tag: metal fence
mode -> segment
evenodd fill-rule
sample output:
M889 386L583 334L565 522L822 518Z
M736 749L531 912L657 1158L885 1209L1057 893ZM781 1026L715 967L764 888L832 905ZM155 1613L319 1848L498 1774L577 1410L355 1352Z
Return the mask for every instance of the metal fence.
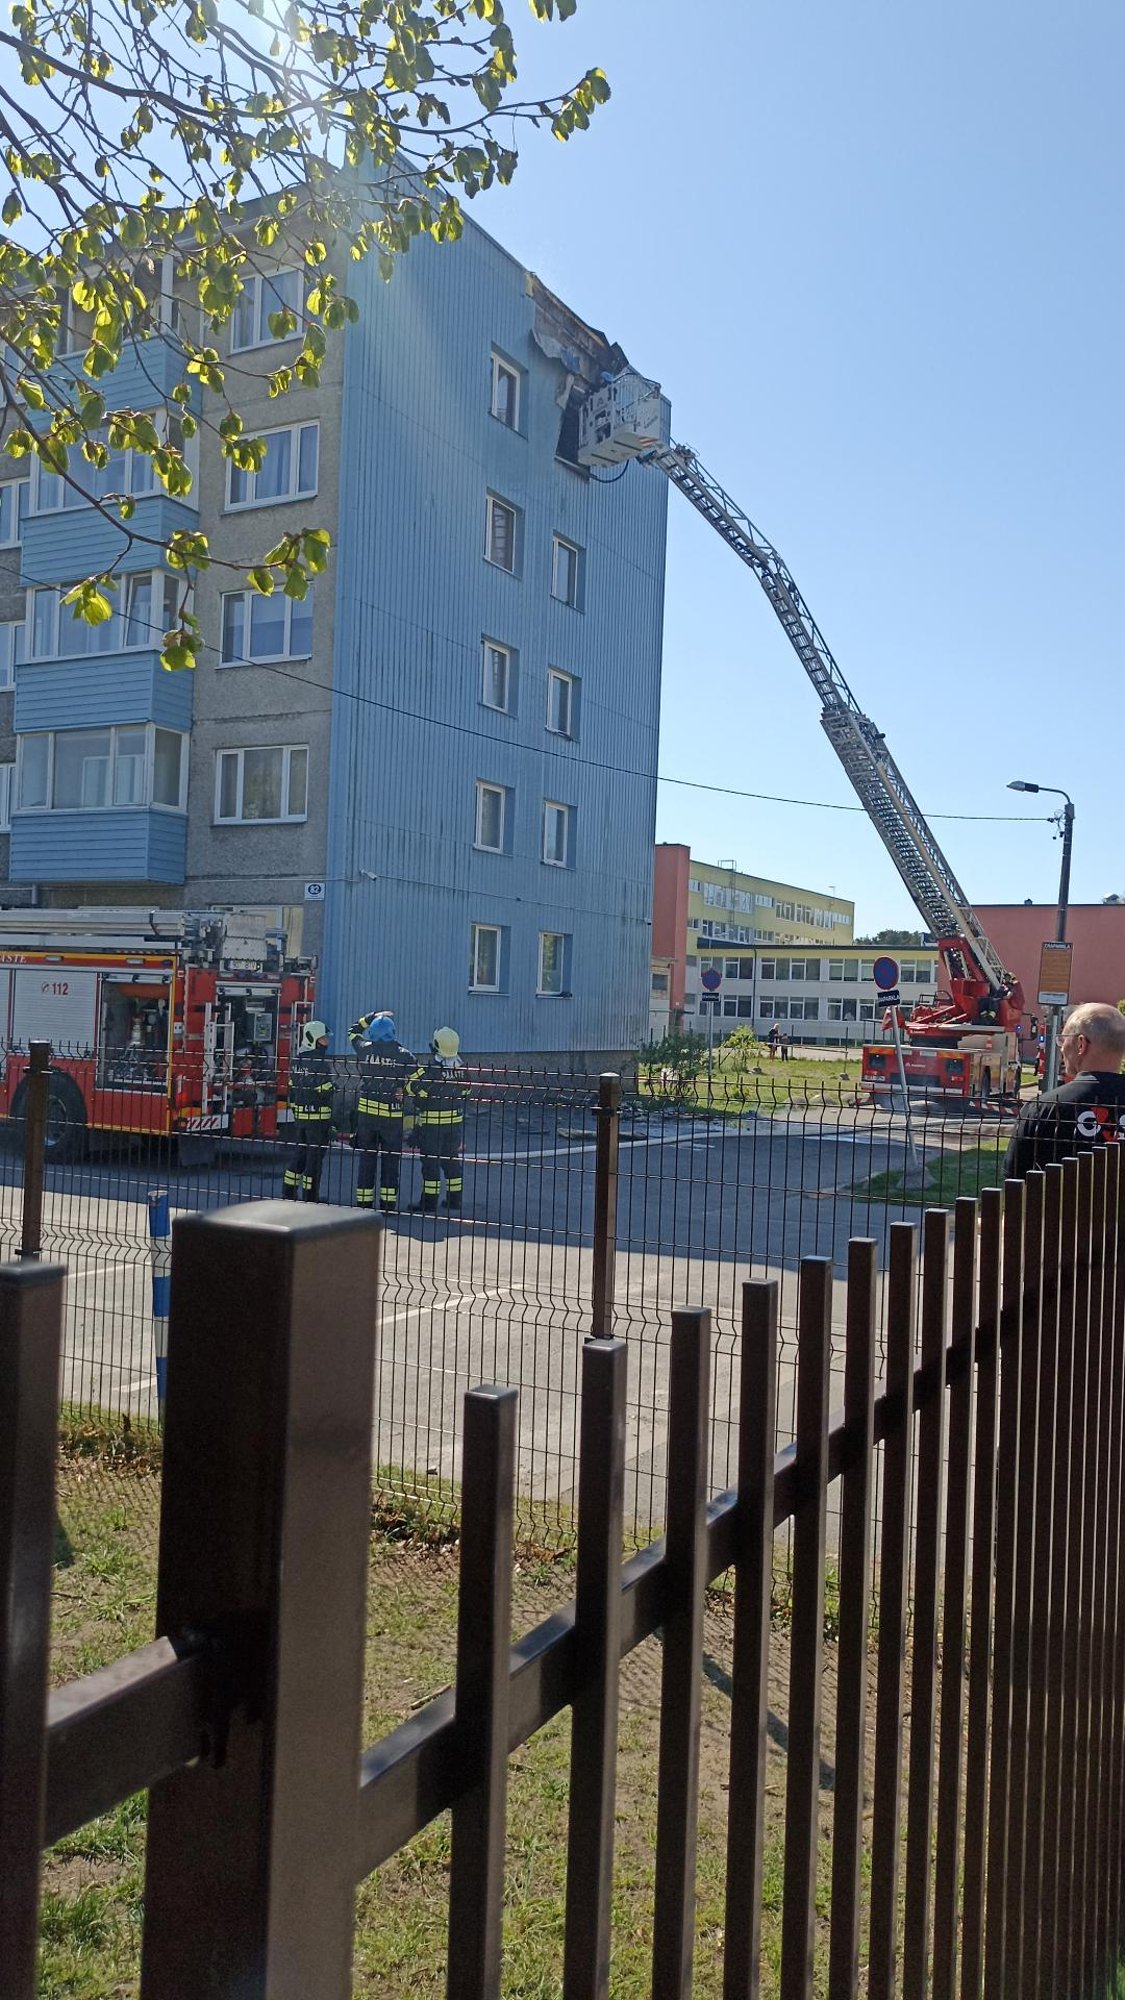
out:
M456 1685L359 1757L378 1232L359 1222L256 1207L188 1222L177 1238L156 1643L45 1700L60 1276L47 1269L0 1272L0 1853L0 1955L11 2000L32 2000L40 1848L140 1788L150 1788L141 1996L347 2000L356 1885L443 1810L452 1810L447 1993L482 2000L501 1991L508 1759L557 1712L572 1707L568 1863L560 1990L568 2000L602 2000L609 1991L620 1660L660 1627L662 1650L651 1994L676 2000L692 1986L704 1602L707 1584L733 1567L736 1579L729 1732L724 1991L809 1996L867 1995L1017 2000L1109 1992L1120 1959L1125 1818L1125 1214L1119 1149L1106 1149L955 1206L928 1214L920 1267L912 1225L891 1228L884 1379L879 1381L875 1243L847 1246L844 1415L830 1420L834 1285L831 1259L800 1261L794 1442L775 1452L779 1283L743 1284L739 1451L734 1486L708 1505L711 1312L678 1308L669 1339L666 1537L621 1567L630 1342L594 1340L583 1348L576 1601L511 1647L511 1585L519 1445L518 1397L512 1389L474 1389L465 1401ZM762 1983L763 1849L774 1534L794 1528L779 1980ZM834 1785L826 1799L821 1759L828 1494L837 1488L842 1522ZM884 1493L874 1657L868 1622L873 1492ZM912 1524L911 1465L923 1470Z
M685 1083L652 1071L602 1088L588 1077L471 1067L464 1135L464 1200L461 1214L415 1214L422 1173L409 1131L402 1157L398 1213L389 1220L381 1280L382 1334L377 1405L376 1482L382 1508L430 1526L455 1520L460 1500L463 1392L482 1378L511 1382L521 1394L517 1481L522 1532L555 1545L573 1536L581 1349L590 1333L620 1332L630 1343L626 1513L642 1536L664 1521L669 1315L674 1305L708 1305L715 1333L710 1452L715 1491L730 1483L736 1458L741 1284L750 1276L779 1280L778 1427L786 1437L794 1409L797 1270L802 1253L841 1257L851 1235L875 1238L880 1325L892 1222L999 1180L1010 1108L915 1105L913 1169L902 1105L869 1098L836 1053L817 1061L748 1063ZM153 1311L153 1274L162 1268L162 1241L149 1233L149 1192L164 1189L171 1217L280 1193L295 1141L268 1075L244 1080L235 1134L159 1134L131 1088L114 1095L108 1128L92 1132L52 1116L41 1196L40 1249L68 1266L62 1398L68 1426L116 1434L157 1418L162 1315ZM354 1203L358 1165L354 1142L355 1066L337 1065L336 1132L322 1175L321 1198L344 1206ZM37 1157L31 1123L15 1119L0 1167L0 1250L19 1247L25 1222L23 1150ZM842 1334L846 1310L842 1283L833 1297L833 1324Z

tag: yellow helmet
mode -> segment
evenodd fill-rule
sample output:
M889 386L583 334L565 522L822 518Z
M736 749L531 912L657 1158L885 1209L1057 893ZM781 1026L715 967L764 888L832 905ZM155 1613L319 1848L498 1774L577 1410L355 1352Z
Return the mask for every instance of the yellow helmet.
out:
M431 1045L434 1056L440 1060L448 1062L456 1060L459 1054L460 1042L459 1033L448 1026L437 1029L433 1035Z

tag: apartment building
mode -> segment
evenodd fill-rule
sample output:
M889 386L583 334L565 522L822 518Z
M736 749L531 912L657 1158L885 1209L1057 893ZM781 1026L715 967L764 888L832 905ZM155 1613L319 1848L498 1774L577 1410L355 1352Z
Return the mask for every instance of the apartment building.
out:
M268 451L257 474L230 467L205 424L191 505L170 500L128 456L99 475L102 491L133 493L133 541L49 474L0 486L0 687L0 800L12 825L0 858L0 901L252 908L286 927L292 948L320 956L320 1005L338 1037L364 1007L394 1007L405 1039L421 1046L438 1023L452 1021L470 1052L609 1055L638 1045L649 1018L651 889L667 483L638 465L608 477L576 465L577 410L584 391L626 360L471 221L456 247L417 243L386 285L371 262L348 273L361 318L330 346L319 384L271 401L267 378L297 347L274 336L269 316L300 295L295 261L250 282L225 340L233 399ZM165 673L158 649L176 586L152 550L173 528L201 526L217 559L194 588L204 643L195 673ZM333 536L330 568L305 601L249 593L240 570L289 530L317 525ZM170 349L154 336L126 358L110 386L114 405L160 409L178 373ZM77 624L59 600L71 582L113 561L121 578L113 620L95 629Z

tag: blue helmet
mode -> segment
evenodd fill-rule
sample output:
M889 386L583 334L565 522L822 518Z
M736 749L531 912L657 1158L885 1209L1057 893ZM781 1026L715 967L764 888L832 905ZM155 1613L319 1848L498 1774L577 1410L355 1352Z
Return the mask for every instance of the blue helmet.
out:
M374 1015L366 1030L365 1038L369 1044L394 1043L397 1039L396 1025L392 1014L385 1012Z

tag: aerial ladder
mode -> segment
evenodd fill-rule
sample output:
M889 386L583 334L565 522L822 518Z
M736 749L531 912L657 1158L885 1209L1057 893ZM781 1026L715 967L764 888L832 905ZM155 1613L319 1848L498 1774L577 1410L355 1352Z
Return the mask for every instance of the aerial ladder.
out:
M929 1005L916 1005L905 1025L908 1077L951 1095L982 1098L1009 1093L1018 1080L1017 1030L1024 1007L1023 989L1004 967L875 724L862 712L782 556L688 447L667 442L664 406L659 386L629 369L588 394L580 415L579 461L589 467L616 466L635 458L663 473L755 575L820 700L822 725L936 945L947 988ZM864 1052L864 1076L877 1086L888 1067L877 1048Z

